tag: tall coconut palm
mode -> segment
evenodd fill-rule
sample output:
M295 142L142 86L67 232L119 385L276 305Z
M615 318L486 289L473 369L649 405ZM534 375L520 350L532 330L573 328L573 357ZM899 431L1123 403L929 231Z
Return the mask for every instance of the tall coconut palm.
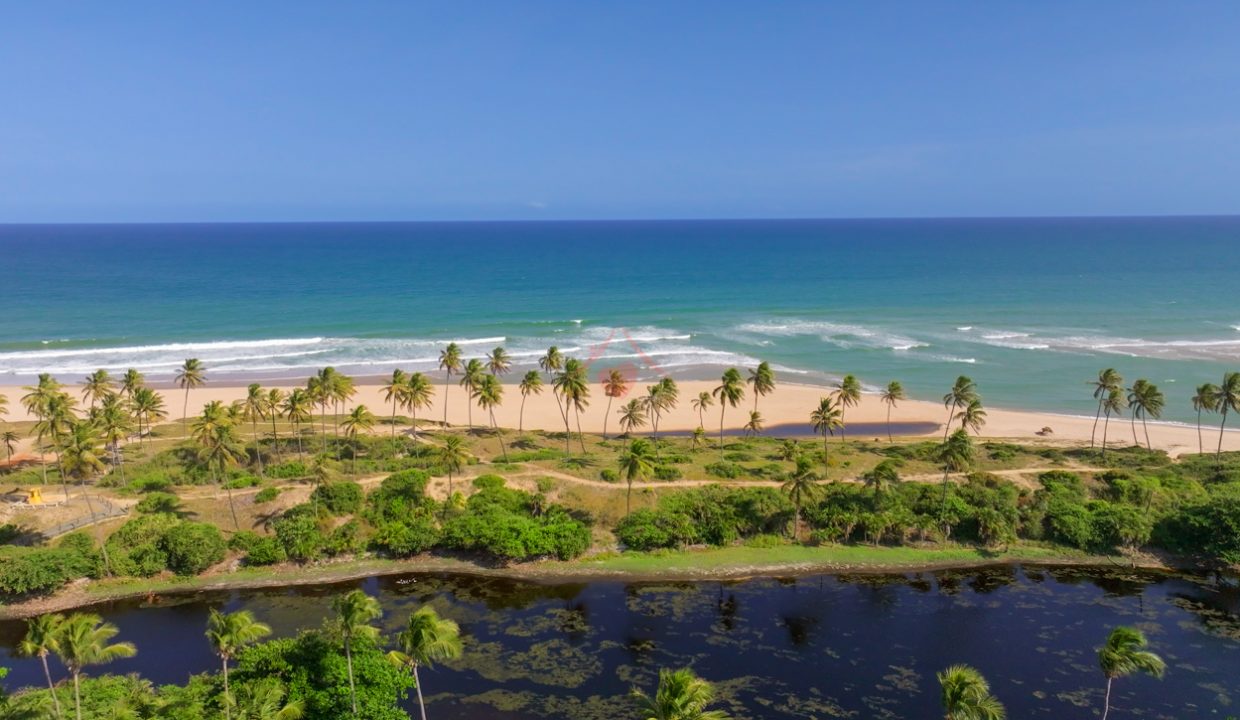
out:
M21 399L21 404L28 414L35 418L36 422L32 430L39 448L43 484L47 484L46 471L46 453L48 440L55 440L54 424L51 420L51 415L56 396L62 392L60 384L49 374L43 373L38 376L37 385L22 387L26 393ZM66 501L68 498L68 488L65 484Z
M106 447L110 450L112 462L120 472L121 482L125 483L123 452L121 448L121 444L133 430L132 418L124 402L119 395L112 394L105 397L97 411L92 414L92 422L98 429L103 438Z
M354 642L358 640L375 640L378 636L379 630L371 624L383 614L378 601L361 590L354 590L333 599L332 607L335 616L335 628L342 639L345 651L350 688L350 696L352 711L356 717L358 711L352 659L352 650Z
M1099 652L1099 665L1106 679L1106 687L1102 720L1106 720L1109 713L1113 680L1139 672L1161 679L1165 669L1165 663L1158 655L1145 649L1148 644L1144 635L1139 629L1125 626L1120 626L1113 629Z
M426 712L418 670L423 666L431 668L435 662L455 659L462 654L462 646L458 626L453 620L440 618L431 606L422 606L411 615L405 629L397 635L398 650L389 653L388 657L396 665L409 668L413 676L422 720L426 720Z
M1123 410L1126 406L1122 390L1117 388L1110 391L1104 400L1103 406L1104 416L1104 433L1102 447L1102 454L1105 458L1107 448L1109 425L1109 420L1112 415L1121 416Z
M1199 454L1204 454L1204 444L1202 432L1202 412L1217 412L1219 404L1218 391L1218 386L1211 383L1206 383L1197 387L1192 400L1192 405L1197 414L1197 431L1199 439Z
M565 421L566 433L566 454L571 453L570 446L572 430L569 422L570 412L576 414L579 436L580 434L580 413L588 404L589 388L585 366L577 358L568 358L564 361L562 371L556 375L553 381L553 387L564 404L563 417ZM584 439L579 437L582 452L585 452Z
M337 439L340 433L340 415L347 407L348 401L356 395L357 391L353 378L341 373L337 373L331 378L329 394L333 404L334 416L334 428Z
M661 670L658 687L653 698L635 688L630 693L639 708L639 719L644 720L727 720L729 716L722 711L705 709L715 701L715 691L710 683L696 676L691 669Z
M434 390L430 378L420 372L413 372L407 379L406 388L402 397L402 405L411 412L411 424L414 440L417 441L418 423L417 414L419 410L429 408L433 401Z
M1112 368L1107 368L1100 371L1097 378L1089 383L1094 389L1093 396L1098 404L1095 420L1091 434L1091 450L1094 446L1097 424L1104 410L1104 406L1112 391L1119 391L1123 386L1123 379L1119 372Z
M645 406L642 400L636 399L632 399L619 409L618 413L620 417L619 422L622 431L625 435L629 435L635 430L645 426L646 422Z
M278 388L270 388L263 399L263 412L271 420L272 440L272 446L278 462L282 461L277 424L277 420L281 418L283 413L283 404L285 400L285 392Z
M4 421L9 409L8 406L8 397L2 393L0 393L0 422Z
M781 489L793 504L795 509L793 531L794 539L800 540L801 517L803 505L812 502L820 496L822 488L818 483L819 477L812 472L810 460L803 456L797 456L795 460L795 468L789 474Z
M944 407L948 409L948 417L945 429L944 440L948 438L955 413L957 408L967 406L969 402L977 398L977 391L975 383L968 377L961 375L956 380L951 390L943 397Z
M560 401L560 388L555 384L555 380L562 371L565 358L557 346L550 346L547 351L539 360L539 367L546 373L551 381L553 394L556 400L556 406L567 426L568 420L565 407Z
M653 433L656 443L655 447L656 457L660 451L657 444L658 434L658 428L662 415L666 412L670 412L675 406L678 400L678 388L674 380L669 377L665 377L653 386L649 386L644 402L648 416L651 420Z
M333 381L335 372L334 368L328 367L322 369L314 375L307 379L305 390L312 406L318 406L320 415L320 428L322 443L322 451L326 453L328 440L327 425L327 409L331 401L331 385Z
M649 442L643 438L635 438L629 442L628 451L619 458L619 468L621 476L625 478L627 486L626 499L626 515L631 512L631 494L633 482L647 479L653 472L653 456Z
M956 431L936 449L935 458L938 463L944 470L942 500L945 505L950 486L949 477L950 472L962 473L971 468L975 458L975 449L967 431L962 428Z
M396 427L396 413L403 396L407 390L408 375L402 369L394 369L388 384L382 387L385 400L391 404L391 436L395 439Z
M491 374L498 377L507 374L511 369L512 362L510 356L502 346L498 346L487 355L486 362L487 371Z
M452 341L441 351L438 361L438 367L445 372L445 384L443 422L444 426L448 427L448 397L452 374L460 371L462 366L462 353L460 347Z
M833 435L835 430L843 427L842 411L833 399L829 396L820 398L819 406L813 410L810 415L811 424L815 432L823 438L823 454L824 478L829 470L828 444L827 439L829 435Z
M507 463L506 447L500 430L496 422L494 409L502 404L503 386L496 375L488 374L483 377L479 385L474 391L474 398L482 410L487 411L492 430L499 440L504 460Z
M889 457L880 462L872 469L862 474L861 479L866 486L873 488L876 497L882 494L884 488L900 483L900 478L898 470L898 461Z
M109 643L118 633L118 629L110 623L104 623L99 616L91 613L75 613L67 617L59 624L54 652L60 659L73 679L76 719L82 720L80 689L80 675L87 666L105 664L115 660L134 656L137 652L135 646L130 642Z
M6 452L6 461L11 462L13 454L20 439L19 432L12 430L6 430L0 434L0 441L4 444Z
M221 660L225 699L224 700L225 716L230 719L233 702L229 685L229 662L244 648L271 634L272 630L269 626L256 620L251 612L245 610L226 614L212 608L210 613L206 635L213 650Z
M714 405L712 394L708 391L701 391L696 398L691 401L692 408L699 413L699 426L704 427L704 411Z
M607 440L607 425L610 414L612 402L615 398L624 396L628 390L628 382L621 371L617 369L611 369L604 380L603 385L603 390L605 395L608 399L604 417L603 435L603 439Z
M523 414L525 402L528 396L541 394L543 386L541 374L535 370L529 370L523 377L519 385L519 388L522 399L520 404L519 417L519 433L523 432Z
M891 427L891 412L897 403L906 399L906 394L901 382L892 380L882 392L880 396L883 403L887 406L886 419L887 430L890 442L892 440Z
M477 358L467 360L461 371L461 377L458 384L466 391L468 397L472 398L474 392L481 382L485 373L483 363ZM472 412L473 402L467 403L469 428L472 432Z
M690 438L692 450L696 450L706 445L707 439L706 432L702 426L697 426L692 432Z
M756 368L750 369L747 383L751 385L754 396L754 403L753 410L757 411L759 398L771 393L775 388L775 375L768 361L762 361Z
M754 410L749 412L749 419L744 426L744 430L747 436L752 437L761 434L763 427L763 419L760 412Z
M259 383L252 383L248 385L246 395L241 402L242 417L251 424L252 434L251 439L255 447L255 459L258 467L260 478L264 472L261 447L259 443L259 436L257 426L258 422L266 419L266 411L267 395Z
M735 368L730 368L722 375L720 384L713 389L712 396L719 401L721 409L720 418L719 443L720 459L723 460L724 444L724 418L726 409L729 405L734 408L744 399L744 385L739 371Z
M352 445L351 453L353 474L357 475L357 467L356 463L359 450L358 435L368 432L375 426L377 419L365 405L357 405L344 420L343 425L347 438L351 441Z
M144 435L153 434L153 425L166 419L168 414L165 409L163 396L149 387L140 386L133 393L131 400L132 409L139 422L139 441L142 445Z
M45 614L29 618L25 635L16 648L18 655L26 657L36 657L40 660L54 708L56 718L62 718L62 711L51 675L47 659L50 654L58 653L61 626L65 617L59 614Z
M1003 720L1006 716L1006 710L1000 701L991 694L989 684L979 671L967 665L954 665L936 674L941 688L941 703L945 712L945 720Z
M189 358L178 368L175 378L176 384L184 390L183 411L182 423L184 432L188 435L188 420L187 411L189 394L190 390L204 385L206 381L206 369L200 360L195 358Z
M1165 405L1165 397L1155 384L1142 380L1138 380L1130 391L1128 399L1130 407L1132 407L1134 420L1139 416L1141 420L1146 441L1147 450L1152 448L1148 434L1147 417L1158 419Z
M1228 411L1240 411L1240 372L1226 372L1217 392L1218 407L1222 417L1220 425L1219 441L1216 453L1216 464L1221 464L1221 451Z
M834 393L835 399L840 411L841 429L841 442L846 441L846 425L845 412L850 407L856 406L861 401L861 386L859 381L854 375L848 374L837 385Z
M122 377L120 383L120 393L131 401L138 389L145 386L145 378L143 374L135 369L129 368Z
M464 441L461 437L454 435L449 435L443 438L443 443L436 453L436 460L447 472L449 481L448 496L444 509L450 504L453 494L453 479L454 473L459 473L468 461L469 457Z
M93 409L98 401L115 392L114 388L115 384L107 370L98 369L86 377L82 385L81 392L83 399L89 401L89 407Z
M306 390L299 388L293 388L285 398L282 409L285 416L293 426L293 431L297 441L298 456L304 455L301 427L302 423L311 422L312 418L311 410L313 406L313 400Z
M231 485L227 481L227 472L229 467L240 462L246 455L244 447L236 436L233 423L225 418L219 419L204 413L205 417L196 424L194 433L200 445L197 455L198 460L215 476L217 482L225 488L235 529L240 531Z
M986 421L987 414L979 398L976 397L969 400L968 404L963 407L955 416L961 428L967 431L971 431L975 434L979 434Z

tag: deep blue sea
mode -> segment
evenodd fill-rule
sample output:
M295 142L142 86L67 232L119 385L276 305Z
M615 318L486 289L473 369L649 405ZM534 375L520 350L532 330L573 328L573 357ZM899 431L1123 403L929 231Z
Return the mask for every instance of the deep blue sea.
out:
M453 339L478 355L501 343L522 363L532 363L551 343L596 363L630 365L643 375L716 376L724 366L770 360L786 380L821 382L851 371L872 387L901 379L916 398L939 398L959 373L975 378L988 405L1091 414L1094 406L1086 382L1106 365L1159 384L1168 396L1170 419L1190 420L1192 387L1240 367L1240 218L292 224L0 226L0 384L26 381L42 370L72 382L95 368L139 368L155 379L168 376L185 357L200 357L216 379L303 376L328 363L361 376L433 368L439 347Z

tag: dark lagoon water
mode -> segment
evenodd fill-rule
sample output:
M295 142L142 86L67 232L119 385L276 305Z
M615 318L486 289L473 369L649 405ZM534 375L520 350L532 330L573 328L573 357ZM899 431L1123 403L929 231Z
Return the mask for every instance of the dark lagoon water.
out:
M109 603L96 609L140 647L138 657L107 666L111 672L137 672L157 683L183 682L189 674L217 667L202 634L209 608L250 609L282 635L322 623L332 596L358 585L382 600L384 632L395 633L412 610L427 601L460 623L467 640L464 658L423 675L433 715L438 720L612 719L632 713L626 694L632 686L652 687L659 667L689 666L719 685L728 708L737 718L938 718L936 670L960 661L982 668L1013 718L1092 717L1100 712L1102 681L1095 662L1096 648L1113 625L1128 624L1142 628L1169 664L1165 680L1134 677L1116 683L1114 718L1223 718L1240 712L1240 590L1185 577L1114 570L1000 568L888 576L825 576L735 582L538 584L491 578L423 575L317 587L193 595L149 605L136 601ZM36 663L7 657L23 630L23 622L0 623L0 652L12 670L9 686L42 682Z

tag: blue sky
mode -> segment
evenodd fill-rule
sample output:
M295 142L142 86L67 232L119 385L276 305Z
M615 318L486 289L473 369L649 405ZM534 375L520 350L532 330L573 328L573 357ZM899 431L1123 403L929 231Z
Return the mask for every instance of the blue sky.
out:
M442 2L137 3L7 3L0 11L0 222L960 216L1138 214L1226 214L1240 212L1240 2L1050 2Z

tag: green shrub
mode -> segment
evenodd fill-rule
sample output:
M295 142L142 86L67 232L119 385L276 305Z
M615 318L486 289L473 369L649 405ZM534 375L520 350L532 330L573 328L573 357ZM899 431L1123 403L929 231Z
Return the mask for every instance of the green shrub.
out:
M504 478L498 475L492 474L486 474L476 477L472 482L473 487L481 491L493 490L505 487L506 482Z
M181 503L179 497L171 493L156 491L148 494L142 498L135 507L138 512L147 514L154 513L176 513L181 509Z
M250 545L246 552L245 561L247 565L262 566L276 564L287 560L287 556L282 545L277 538L270 536L258 536Z
M97 571L96 559L69 547L45 548L22 548L11 546L0 547L0 595L13 598L51 593L71 581L91 575Z
M547 493L553 490L557 485L556 480L546 476L537 478L536 483L536 487L540 493Z
M619 482L620 478L618 472L612 468L604 468L600 470L600 479L606 482L613 483Z
M311 497L311 503L316 502L325 508L332 514L338 516L355 513L360 510L364 494L360 485L351 481L340 481L321 485L314 490Z
M276 537L289 559L297 561L306 561L316 559L322 554L325 538L320 529L317 519L308 506L303 505L291 508L272 524Z
M304 463L300 461L290 461L266 467L266 476L277 479L298 479L308 476L309 472Z
M194 522L183 522L169 529L163 536L161 545L167 556L168 568L180 575L196 575L224 559L226 548L226 543L218 528L210 524Z
M262 504L270 502L276 499L279 495L281 491L279 488L273 487L266 487L254 495L254 502L258 504Z
M260 478L251 474L242 474L228 480L224 485L226 488L235 489L242 489L256 487L261 484Z
M626 548L641 551L681 546L692 542L696 536L692 520L686 515L661 510L639 509L626 516L617 526L615 532L617 538Z
M724 460L735 463L744 462L751 462L757 459L755 455L751 452L745 451L733 451L725 453Z
M744 473L744 468L733 462L722 461L709 464L704 467L707 474L716 477L726 479L735 479L741 477Z
M672 481L680 479L683 475L679 468L667 465L656 465L654 469L654 474L655 478L661 481Z
M406 557L425 552L435 546L439 540L439 533L432 519L425 517L415 517L405 521L395 521L387 523L377 528L371 540L372 546L395 556Z

